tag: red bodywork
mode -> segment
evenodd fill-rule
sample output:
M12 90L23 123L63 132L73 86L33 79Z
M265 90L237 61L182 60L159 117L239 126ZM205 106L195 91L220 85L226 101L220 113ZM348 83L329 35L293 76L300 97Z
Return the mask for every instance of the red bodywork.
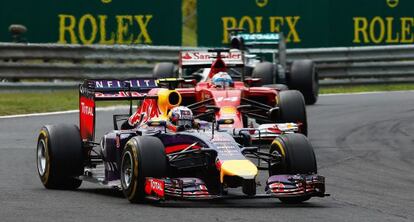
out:
M209 82L200 82L193 88L179 88L175 89L182 95L184 105L188 105L195 102L200 102L209 99L214 99L214 105L220 108L220 110L216 112L216 120L225 119L234 119L234 124L223 125L223 127L236 128L242 128L247 126L243 126L242 115L240 111L236 108L241 104L241 98L245 98L251 100L263 103L273 107L277 105L277 99L278 91L274 89L265 87L247 87L242 81L235 81L234 86L226 89L216 88Z
M226 119L234 119L234 124L226 124L221 127L236 128L248 127L243 125L242 113L236 108L241 105L242 98L244 98L267 105L274 108L277 104L278 90L266 87L250 87L241 81L235 81L233 86L225 89L215 87L210 81L213 76L219 72L227 72L227 66L224 58L232 57L230 52L226 57L222 57L219 52L216 59L211 64L210 71L208 75L207 81L198 83L194 88L178 88L176 89L181 95L183 99L183 105L189 105L193 103L204 101L210 99L214 99L214 106L221 108L216 113L215 120ZM184 60L182 59L191 59L191 55L187 54L181 54L180 62ZM188 58L184 58L184 56L189 56ZM206 110L201 109L201 112ZM233 57L238 58L238 56L234 56Z
M139 121L145 122L149 120L150 119L155 118L160 116L160 111L158 108L157 104L157 100L151 99L144 99L141 104L137 109L135 113L128 119L128 123L132 126L136 125ZM153 89L148 92L148 95L152 95L156 96L159 89L157 89L159 88ZM141 119L142 116L142 121Z

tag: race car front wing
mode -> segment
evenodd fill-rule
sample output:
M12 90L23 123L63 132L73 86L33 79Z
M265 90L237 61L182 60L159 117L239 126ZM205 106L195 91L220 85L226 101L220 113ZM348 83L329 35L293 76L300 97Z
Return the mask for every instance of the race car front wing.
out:
M326 196L325 191L325 177L314 174L312 175L302 175L298 174L296 175L274 175L270 177L267 181L266 187L265 189L266 193L271 195L275 197L284 197L307 196L313 196L322 197Z
M165 178L159 179L147 177L145 183L145 192L148 199L159 200L175 199L190 200L203 200L222 199L267 198L278 198L303 196L314 197L322 197L329 196L329 194L325 194L325 180L323 176L315 175L301 175L275 175L270 177L267 181L265 189L266 194L258 194L254 196L217 194L210 193L205 183L201 179L195 178Z

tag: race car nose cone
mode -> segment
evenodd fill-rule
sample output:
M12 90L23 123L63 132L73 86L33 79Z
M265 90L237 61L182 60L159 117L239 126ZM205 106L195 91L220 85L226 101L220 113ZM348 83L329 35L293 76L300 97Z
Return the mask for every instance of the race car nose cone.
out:
M220 181L223 183L224 176L236 176L240 177L244 179L254 179L258 173L258 169L257 168L251 161L247 160L227 160L222 163L221 167L220 176Z

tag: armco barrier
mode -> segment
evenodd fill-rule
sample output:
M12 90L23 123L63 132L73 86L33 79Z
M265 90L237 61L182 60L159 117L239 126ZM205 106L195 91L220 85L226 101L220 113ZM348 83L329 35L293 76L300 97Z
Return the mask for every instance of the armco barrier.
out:
M178 54L180 50L197 50L197 48L192 48L161 46L135 46L115 45L111 46L93 45L26 44L6 43L0 43L0 79L9 78L40 79L69 79L80 80L86 78L128 77L145 76L150 76L155 62L178 62ZM328 48L300 49L287 49L288 62L298 59L310 59L316 62L320 79L322 85L351 84L397 83L406 82L414 82L414 45L399 45L395 46L346 47Z

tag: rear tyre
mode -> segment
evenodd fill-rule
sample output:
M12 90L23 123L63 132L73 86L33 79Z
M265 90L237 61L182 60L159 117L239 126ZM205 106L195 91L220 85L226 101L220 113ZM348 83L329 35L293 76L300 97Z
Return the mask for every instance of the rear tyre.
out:
M168 78L175 78L176 76L175 71L175 67L173 63L165 62L161 62L163 63L157 63L154 68L153 71L153 77L157 79Z
M292 63L290 74L288 76L288 82L289 88L299 90L303 95L305 99L306 104L310 105L315 104L318 98L319 87L319 83L317 73L315 69L315 66L312 60L297 60Z
M308 129L305 103L302 95L299 91L293 90L287 90L279 92L278 101L278 106L280 109L280 115L276 122L285 123L291 122L296 123L301 123L300 127L300 133L307 135L308 133Z
M272 143L270 149L270 153L278 153L282 156L280 164L274 165L269 165L269 175L290 174L317 174L317 167L315 155L312 147L308 140L304 135L300 134L285 134L276 138ZM278 198L284 203L293 204L302 202L310 199L310 196L302 196L298 197L294 197Z
M121 169L121 184L124 195L131 203L135 203L143 201L145 196L144 187L146 177L151 177L158 178L165 177L167 172L167 159L164 146L158 138L149 136L137 136L130 139L125 146L122 156Z
M37 171L43 185L49 189L67 189L71 190L77 188L81 185L82 181L74 178L83 174L84 168L84 156L79 129L74 125L60 124L62 125L47 125L42 127L39 134L36 152L37 160Z
M269 62L261 62L263 63L258 63L254 68L252 73L252 77L255 78L261 78L260 85L269 85L274 84L273 80L273 76L276 74L275 71L274 64L273 64Z

